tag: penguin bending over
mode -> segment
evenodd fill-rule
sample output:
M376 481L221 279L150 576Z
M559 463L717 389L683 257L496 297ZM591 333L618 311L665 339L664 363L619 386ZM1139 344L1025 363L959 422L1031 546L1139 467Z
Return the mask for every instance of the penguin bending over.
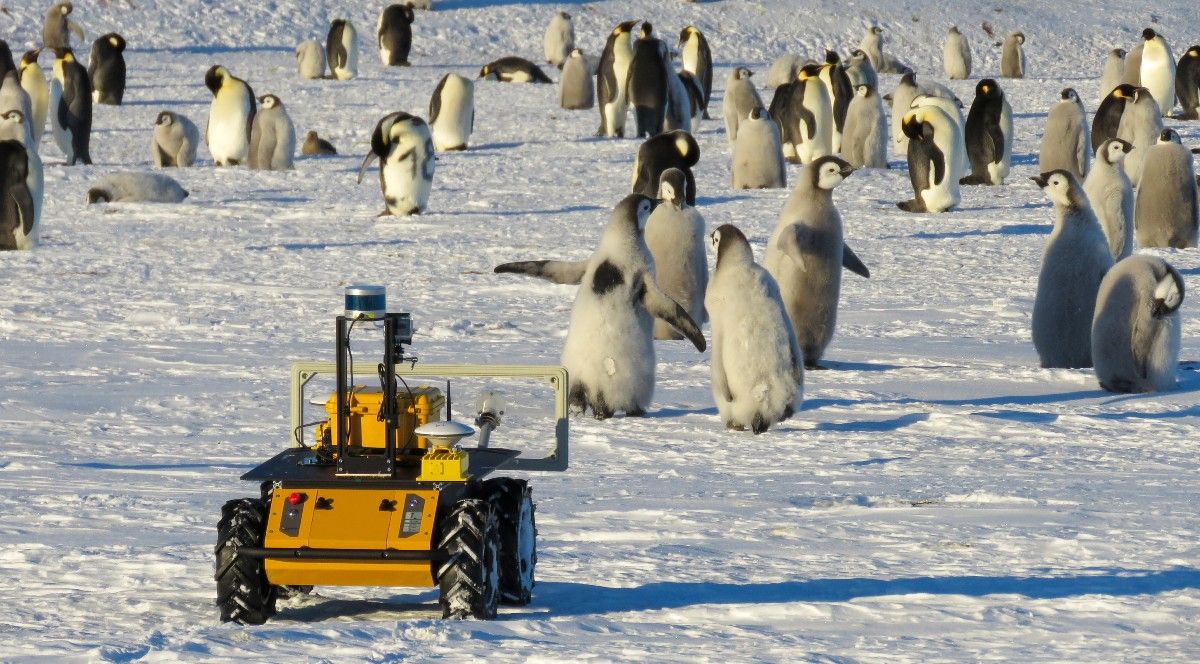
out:
M1142 34L1144 42L1140 67L1140 85L1148 90L1157 103L1163 117L1168 116L1175 105L1176 99L1176 63L1169 46L1163 37L1147 27Z
M1122 393L1164 391L1175 387L1181 336L1181 323L1178 311L1184 299L1184 282L1180 273L1160 257L1146 255L1129 256L1117 263L1106 275L1100 285L1092 327L1092 353L1097 379L1103 389Z
M54 77L58 93L56 102L51 109L52 128L55 141L66 157L67 165L74 165L80 161L91 165L90 148L90 136L92 121L92 105L91 88L86 69L75 60L72 50L67 48L57 51L58 56L54 65ZM52 86L51 97L55 101L55 88Z
M1013 32L1005 40L1002 47L1001 74L1003 78L1024 78L1026 74L1026 58L1023 48L1026 38L1023 32Z
M738 67L731 72L728 78L722 108L726 129L727 138L731 146L735 145L739 126L742 119L747 117L750 111L764 105L751 79L753 72L746 67Z
M523 58L512 56L507 56L494 61L483 66L480 71L478 78L486 80L514 83L552 83L551 79L535 64Z
M95 40L92 46L88 69L89 76L92 86L93 103L109 105L121 105L126 84L126 65L123 55L126 45L125 39L117 33L108 33Z
M1172 128L1161 131L1158 143L1145 151L1142 181L1137 189L1134 217L1138 245L1144 247L1171 247L1180 249L1198 246L1198 223L1197 180L1190 151L1182 145L1178 134Z
M594 85L592 79L593 73L582 51L577 48L572 50L562 66L562 73L560 77L560 107L569 110L581 110L593 108L595 101Z
M1104 98L1098 108L1092 122L1090 139L1094 150L1107 141L1117 137L1121 119L1127 104L1132 101L1136 93L1137 87L1131 84L1122 83L1111 90Z
M860 85L855 88L855 95L847 110L842 141L842 154L853 168L873 168L888 169L887 154L887 120L882 99L873 87L866 85Z
M250 136L257 107L253 90L245 81L234 76L223 66L215 65L206 72L205 83L214 95L204 137L216 166L232 166L247 163L250 149Z
M909 139L907 153L910 180L914 193L914 199L896 204L903 211L940 213L957 206L961 199L959 185L962 174L965 148L962 132L955 120L938 106L923 106L911 110L903 116L901 129Z
M965 142L972 172L960 180L961 185L1002 185L1010 170L1013 123L1011 109L1002 91L993 79L984 79L976 85L976 96L966 119L965 132Z
M751 111L747 118L740 123L738 138L733 150L732 161L732 188L737 189L768 188L786 188L786 170L781 149L781 137L779 128L763 107L757 107Z
M636 125L636 136L640 138L653 136L662 131L668 102L668 70L671 66L666 45L660 40L654 37L651 23L642 23L641 36L635 43L633 56L629 68L627 97L634 110Z
M544 35L543 45L546 62L555 66L561 70L570 54L575 48L575 32L572 17L568 12L560 11L553 15Z
M326 46L327 59L331 73L331 77L337 80L348 80L357 76L358 58L358 46L356 29L350 21L338 18L332 21L327 35Z
M596 70L597 105L600 113L600 126L596 136L611 137L624 137L628 109L627 86L630 65L633 55L632 28L640 22L635 20L618 24L609 35Z
M440 81L431 98L429 114L434 148L439 152L466 150L473 129L474 117L474 86L473 82L455 73L447 73Z
M1193 120L1200 120L1200 45L1194 45L1182 55L1177 65L1175 88L1179 104L1182 110L1176 119Z
M698 327L707 321L704 305L705 292L708 284L708 267L704 244L706 222L696 208L686 204L686 177L680 169L670 168L661 175L657 197L659 202L645 223L644 238L653 261L655 280L662 292L682 306ZM654 339L677 340L684 337L669 324L659 319L654 322Z
M951 80L964 80L970 77L972 66L972 58L969 44L967 39L956 26L952 25L948 31L943 50L943 63L946 76Z
M423 119L404 112L393 112L380 119L372 134L371 147L360 168L358 179L360 185L367 167L377 157L381 160L379 173L381 190L385 201L385 209L379 216L391 215L402 216L420 214L427 206L435 169L434 151L430 129Z
M34 192L31 192L28 183L28 152L22 144L14 140L2 140L0 144L0 250L23 250L32 249L37 241L39 220L35 211Z
M1124 159L1133 146L1129 143L1120 139L1110 139L1103 144L1097 152L1096 162L1088 173L1084 183L1085 192L1107 240L1113 258L1118 261L1132 254L1134 243L1134 194L1131 182L1124 171Z
M702 94L702 115L703 119L709 119L708 107L712 92L712 80L713 66L712 55L707 40L701 31L694 26L690 25L681 30L677 45L681 53L682 69L692 75L699 86Z
M155 165L159 167L191 167L195 162L196 152L199 141L199 132L197 126L184 115L164 110L158 115L153 133L152 146L152 154Z
M310 79L320 79L325 77L326 57L324 48L315 40L307 40L297 46L296 53L298 72L301 78Z
M293 168L296 143L295 128L281 100L272 93L259 98L261 106L254 119L251 134L249 160L250 168L258 170L289 170Z
M23 224L18 234L14 236L17 249L28 249L36 245L39 239L40 220L43 206L44 188L44 168L43 163L36 149L37 143L33 140L30 128L22 112L15 109L4 112L0 117L0 141L14 141L24 148L27 160L24 168L25 178L25 188L28 192L32 203L32 226L26 229ZM20 193L14 189L14 194L20 197ZM13 158L14 167L17 160Z
M20 84L30 98L31 106L31 116L26 119L30 122L34 143L39 143L44 133L49 106L49 90L44 73L38 63L41 48L26 52L22 57L19 66Z
M382 11L377 22L377 42L383 66L411 66L408 59L411 48L412 38L411 26L416 18L411 5L392 4Z
M1064 88L1060 94L1061 101L1050 110L1039 153L1039 168L1042 173L1058 169L1068 170L1079 179L1083 179L1089 170L1092 151L1086 113L1081 100L1073 88Z
M685 199L688 205L695 205L695 178L690 168L699 162L700 154L698 144L691 134L682 130L672 130L647 139L639 148L634 162L633 193L640 193L650 198L656 197L663 172L670 168L676 168L683 172L686 182L686 194Z
M181 203L190 193L183 189L178 182L164 174L127 172L108 176L88 190L86 199L88 204L115 202Z

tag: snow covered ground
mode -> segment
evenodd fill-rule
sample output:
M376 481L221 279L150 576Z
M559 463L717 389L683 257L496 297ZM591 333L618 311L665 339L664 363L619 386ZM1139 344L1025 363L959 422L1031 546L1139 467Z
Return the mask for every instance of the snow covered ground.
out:
M882 7L845 0L561 3L447 0L417 17L411 68L384 71L369 43L380 2L291 1L113 0L77 3L76 16L91 38L113 29L127 37L130 78L125 107L97 107L91 167L66 167L49 137L40 147L47 164L43 243L36 251L0 255L0 657L6 661L963 661L1194 661L1200 658L1200 436L1200 321L1186 300L1180 389L1166 394L1119 396L1101 392L1089 370L1039 370L1028 332L1038 264L1054 213L1031 181L1045 114L1065 85L1075 86L1094 111L1102 56L1113 46L1132 47L1147 24L1160 29L1178 52L1200 39L1200 9L1193 2L1087 1L979 3L949 8L934 0L901 0ZM847 274L829 371L809 372L805 406L792 420L759 437L724 432L711 402L708 359L685 342L660 343L657 398L647 419L573 420L570 472L533 476L541 537L535 601L490 623L440 621L433 591L327 588L282 604L278 617L261 628L220 624L213 604L212 547L221 503L257 490L237 476L288 444L287 371L295 359L332 359L332 322L346 283L386 283L392 308L412 312L419 331L413 348L424 362L555 363L574 289L490 271L496 263L527 258L582 258L591 253L610 208L627 192L636 141L594 139L598 115L557 109L557 87L477 83L473 149L439 157L429 213L412 219L375 218L382 205L374 172L359 186L354 178L377 118L395 109L424 114L435 83L448 70L473 77L483 63L510 53L540 60L544 24L559 7L573 12L582 48L596 53L616 21L645 18L670 38L689 22L706 32L718 63L713 118L730 68L746 64L761 74L778 53L852 49L873 20L885 28L890 51L939 81L942 37L953 20L973 42L977 75L998 75L999 53L978 26L1025 31L1031 79L1001 82L1016 112L1016 163L1007 186L966 188L962 209L940 216L905 215L893 203L911 195L900 156L889 171L858 171L835 192L850 243L871 269L870 281ZM314 128L339 147L336 159L302 159L285 174L213 169L204 149L200 166L172 173L193 195L179 206L83 204L87 184L113 171L148 169L153 118L168 107L204 123L210 98L202 76L216 62L284 101L301 134ZM787 191L731 191L724 126L717 118L700 127L699 205L710 226L735 222L750 238L759 258ZM362 36L361 78L346 83L298 80L291 49L347 15ZM0 32L18 54L38 40L44 3L7 3ZM1183 272L1190 293L1200 292L1200 254L1155 250ZM1200 144L1200 124L1171 122L1190 145ZM517 431L500 429L497 444L521 445ZM950 85L968 103L974 80Z

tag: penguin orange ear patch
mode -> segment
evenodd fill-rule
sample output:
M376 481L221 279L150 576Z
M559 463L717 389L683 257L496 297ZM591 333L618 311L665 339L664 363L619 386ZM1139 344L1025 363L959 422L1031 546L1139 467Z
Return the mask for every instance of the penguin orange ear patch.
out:
M119 47L119 42L117 38L113 37L108 40L110 44L114 47Z
M689 152L689 148L688 141L682 137L677 137L675 143L676 147L678 151L681 156L686 156Z

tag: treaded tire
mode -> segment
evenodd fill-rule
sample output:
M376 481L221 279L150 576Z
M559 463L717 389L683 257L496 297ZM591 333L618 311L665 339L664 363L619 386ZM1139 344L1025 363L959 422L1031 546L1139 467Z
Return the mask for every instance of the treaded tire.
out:
M490 504L484 500L465 499L456 503L443 522L438 548L446 551L450 557L438 570L437 576L440 588L440 601L443 611L443 618L458 619L472 618L488 620L496 618L499 595L499 541L496 516Z
M267 510L265 502L258 499L238 499L229 501L222 507L222 517L217 528L215 579L217 586L217 602L222 623L231 621L242 624L262 624L276 613L276 589L268 583L262 560L238 555L237 550L240 546L261 547L266 528Z
M482 494L497 515L500 544L500 602L507 605L523 606L530 603L535 582L534 570L537 562L535 508L530 487L526 480L500 477L487 480L483 483Z

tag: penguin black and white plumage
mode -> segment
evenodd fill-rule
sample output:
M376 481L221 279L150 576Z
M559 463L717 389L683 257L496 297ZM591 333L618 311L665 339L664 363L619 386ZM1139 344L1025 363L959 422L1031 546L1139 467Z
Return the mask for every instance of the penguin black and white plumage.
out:
M326 62L325 49L315 40L307 40L298 45L296 49L296 56L299 74L301 78L310 79L320 79L325 76Z
M736 143L738 127L740 120L748 116L750 110L764 105L751 79L754 74L751 70L745 67L737 67L730 74L728 78L722 108L726 129L727 138L731 146Z
M1173 129L1165 129L1161 133L1158 143L1148 148L1144 157L1141 183L1137 187L1134 216L1137 242L1140 247L1170 247L1182 249L1197 246L1199 216L1196 175L1191 152L1181 144L1179 136Z
M665 69L667 90L667 101L664 119L661 130L666 131L678 129L691 132L703 113L703 109L696 105L693 91L689 89L689 85L695 85L695 79L689 72L681 72L689 78L688 82L673 67L668 56Z
M780 126L783 144L783 154L790 162L807 164L818 158L832 153L833 118L832 103L826 88L819 78L819 66L810 64L802 68L795 81L776 89L768 111Z
M1176 79L1176 62L1169 46L1162 36L1148 27L1141 33L1144 41L1140 69L1140 85L1148 90L1159 106L1162 116L1168 116L1176 103L1175 83Z
M681 70L676 73L677 78L683 87L689 101L690 101L691 125L694 128L698 127L701 120L707 117L704 107L703 92L700 84L691 72Z
M609 35L596 70L596 84L597 104L600 114L600 126L596 135L606 137L624 137L628 109L627 84L630 64L633 56L632 28L640 22L635 20L618 24Z
M36 245L38 233L38 223L33 196L27 184L28 172L28 153L25 147L15 140L2 140L0 144L0 250L22 250L31 249Z
M875 89L868 85L860 85L855 90L855 95L848 108L843 132L841 150L843 156L853 168L868 168L887 169L888 123L882 99Z
M43 48L57 50L71 47L70 39L73 32L82 42L85 38L83 30L73 21L68 18L73 11L73 4L67 0L61 0L52 5L46 16L43 28Z
M276 95L268 94L259 98L260 105L253 122L250 142L249 165L253 170L289 170L293 168L296 145L296 137L294 125L283 103Z
M1052 107L1049 113L1039 152L1039 172L1048 172L1059 169L1067 170L1082 180L1088 172L1092 153L1089 130L1086 113L1079 95L1073 88L1064 88L1060 93L1060 101Z
M372 133L371 148L361 166L358 178L360 184L368 166L377 156L380 160L380 186L386 208L380 216L388 214L399 216L419 214L426 209L433 180L435 165L431 130L424 120L404 112L393 112L380 119Z
M963 134L956 121L941 108L934 106L923 106L911 110L902 117L901 129L909 139L907 153L910 180L914 193L914 199L896 204L901 209L908 212L921 212L940 213L957 206L961 199L960 188L965 149Z
M731 169L732 175L732 189L780 188L786 187L786 168L782 153L781 133L778 126L764 108L756 107L740 124L738 138L733 149Z
M636 126L636 136L640 138L653 136L661 131L665 120L668 100L668 70L671 66L666 45L660 40L654 37L651 23L642 23L641 36L635 43L633 57L629 69L627 94L629 103L633 107Z
M43 71L37 61L42 49L37 49L27 52L22 56L19 67L20 84L30 99L31 105L31 116L27 119L30 124L34 141L40 143L41 138L44 133L49 106L49 88Z
M1044 250L1032 316L1032 340L1043 368L1079 368L1092 366L1091 330L1097 294L1101 281L1114 262L1106 240L1082 187L1074 175L1064 170L1056 170L1033 178L1055 205L1056 222Z
M205 81L213 96L204 137L216 166L233 166L247 163L249 156L250 136L257 105L253 90L245 81L234 76L223 66L215 65L206 72Z
M800 69L805 64L804 60L795 54L785 53L777 58L771 65L768 71L767 78L767 84L769 88L774 89L782 85L786 85L795 79Z
M467 150L474 123L474 82L454 73L447 73L439 82L431 98L429 113L429 124L431 128L434 149L439 152Z
M537 65L523 58L515 56L507 56L482 66L478 78L486 80L514 83L549 83L553 82Z
M88 69L93 92L93 102L108 105L121 105L126 84L126 65L123 55L126 45L125 39L117 33L107 33L93 42Z
M1126 156L1125 169L1135 188L1139 187L1142 173L1143 162L1147 156L1149 148L1155 144L1164 128L1161 111L1152 94L1144 87L1135 88L1132 98L1126 104L1118 125L1117 137L1127 141L1133 145L1135 149Z
M848 269L864 277L869 277L869 270L844 242L842 220L832 197L833 189L854 171L849 164L837 156L823 156L807 166L798 174L798 184L785 203L777 225L768 243L764 264L779 285L783 301L803 355L805 367L815 367L833 337L839 300L842 268Z
M1175 387L1181 338L1181 323L1178 311L1184 299L1184 282L1180 273L1164 260L1156 256L1138 255L1122 259L1106 275L1100 284L1091 331L1092 357L1098 382L1104 390L1122 393L1164 391Z
M701 353L707 345L698 326L683 307L661 291L655 282L651 258L641 231L654 206L653 199L639 194L627 195L614 209L597 248L588 260L571 262L542 260L502 264L493 269L497 273L514 273L540 277L561 284L579 284L561 359L570 376L569 400L572 411L581 413L590 409L597 419L606 419L621 410L630 416L643 416L653 397L656 363L652 334L654 318L664 320L683 333Z
M1200 120L1200 44L1191 47L1185 51L1177 64L1175 89L1181 112L1176 118L1187 120Z
M752 250L743 233L733 225L725 224L710 234L716 255L716 265L705 299L712 327L712 386L715 403L726 428L736 430L750 429L756 434L764 432L771 426L792 416L803 398L804 366L802 351L787 315L779 285L768 271L754 262Z
M377 22L377 43L383 66L410 66L409 57L412 41L412 31L411 26L415 19L413 9L410 5L392 4L385 8L381 13Z
M993 79L983 79L976 85L976 96L968 113L964 130L965 143L972 172L959 181L965 185L1001 185L1009 172L1011 163L1012 119L1011 109L1002 90Z
M154 164L159 167L189 167L194 165L199 141L199 132L197 127L187 116L167 110L159 112L154 128L152 144L152 153Z
M572 15L564 11L559 11L553 15L544 35L543 44L546 62L562 69L568 57L575 48L575 33Z
M1125 83L1121 83L1110 91L1104 98L1097 109L1091 125L1091 143L1094 149L1098 149L1104 142L1117 137L1120 121L1126 106L1133 98L1137 89L1135 85Z
M692 74L699 85L703 94L702 117L708 119L708 106L712 92L712 85L713 63L711 51L707 40L701 31L692 24L681 30L677 46L681 52L682 69Z
M1023 47L1027 39L1023 32L1013 32L1003 41L1001 64L1001 76L1005 78L1024 78L1026 74L1026 58Z
M27 159L25 169L25 183L32 202L33 218L31 230L21 229L21 235L15 236L18 249L32 248L38 241L41 214L43 206L44 178L44 170L43 163L36 149L37 143L32 137L31 130L21 111L14 109L4 112L0 117L0 141L15 141L24 148Z
M879 91L878 75L867 55L861 49L853 49L845 70L853 88L859 85L869 85L876 90Z
M922 95L941 98L953 103L956 107L950 115L959 119L959 125L965 124L965 118L962 117L961 102L948 88L932 81L917 81L915 74L911 73L902 76L890 96L892 112L890 121L892 142L898 156L906 156L908 138L902 130L901 124L905 115L913 106L913 102ZM947 106L942 110L948 110Z
M968 40L954 24L948 30L946 39L943 48L943 58L944 72L949 80L964 80L969 78L972 70L972 58Z
M358 47L356 30L352 23L345 19L338 18L331 22L326 41L326 55L332 78L339 80L348 80L357 76L358 60Z
M697 326L701 326L708 320L703 307L708 280L708 264L704 246L706 223L698 210L686 203L687 178L681 170L672 168L662 172L657 195L659 203L646 221L644 235L645 241L652 258L656 283L664 293L684 308ZM681 340L682 335L666 322L656 319L654 326L654 339Z
M88 190L86 199L88 204L116 202L159 203L180 203L190 195L177 181L167 175L156 173L142 173L130 172L115 174L104 178Z
M76 61L72 49L60 49L54 65L54 77L60 91L55 109L51 108L54 140L66 157L67 165L74 165L80 161L91 165L90 148L90 137L92 121L92 103L91 88L86 69Z
M1132 254L1134 246L1134 193L1131 182L1124 170L1124 158L1134 148L1129 142L1114 138L1105 142L1097 152L1095 162L1089 171L1083 185L1089 201L1107 240L1112 257L1118 261Z
M563 64L560 79L560 107L569 110L578 110L591 109L595 104L595 97L594 84L592 80L593 73L587 60L582 51L577 48L572 51Z
M854 95L854 90L840 62L840 57L835 51L827 50L825 63L819 67L819 78L825 87L830 99L833 118L833 128L831 138L831 152L836 153L841 151L842 136L847 109Z
M662 173L671 168L676 168L683 172L686 180L686 194L685 199L688 205L695 205L695 180L691 168L699 161L700 155L698 144L690 133L679 129L662 133L647 140L639 147L635 160L632 191L653 198L657 196Z
M11 48L6 40L0 39L0 76L4 76L10 71L19 73Z
M1124 73L1126 50L1118 48L1114 48L1107 54L1103 67L1100 85L1099 99L1103 101L1117 86L1121 84Z
M309 130L307 133L301 149L301 153L306 156L325 156L336 155L337 151L333 144L319 136L317 132Z

